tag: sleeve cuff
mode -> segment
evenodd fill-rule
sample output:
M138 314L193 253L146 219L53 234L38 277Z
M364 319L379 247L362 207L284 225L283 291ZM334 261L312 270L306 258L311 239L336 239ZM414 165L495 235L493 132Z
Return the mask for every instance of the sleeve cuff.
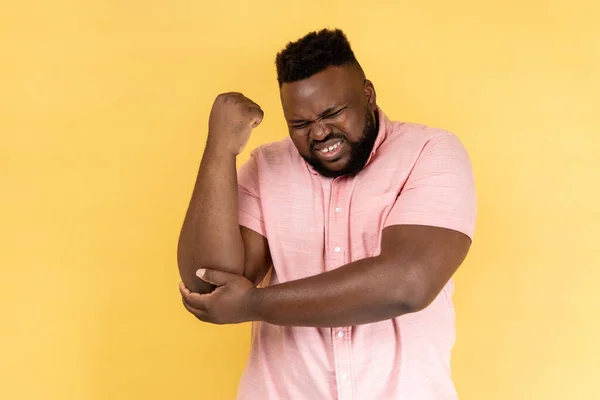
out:
M265 227L264 222L247 213L243 211L239 211L239 225L243 226L256 232L260 234L264 237L266 237L266 231Z
M423 225L449 229L460 232L468 236L473 242L474 236L474 223L460 219L454 218L446 218L442 219L438 216L432 216L425 214L407 214L397 218L387 218L383 228L394 225Z

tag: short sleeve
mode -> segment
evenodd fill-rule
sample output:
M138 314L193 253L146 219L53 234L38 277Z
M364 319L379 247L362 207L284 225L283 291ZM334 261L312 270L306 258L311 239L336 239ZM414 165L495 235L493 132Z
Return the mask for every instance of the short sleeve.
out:
M452 134L446 133L430 140L424 147L385 222L385 226L396 225L423 225L440 227L455 230L463 233L473 239L475 227L476 213L476 198L474 178L471 162L466 150L458 138Z
M263 215L259 193L259 182L257 158L258 151L254 150L251 154L250 159L241 166L237 171L238 187L238 206L239 224L248 228L266 237L266 233Z

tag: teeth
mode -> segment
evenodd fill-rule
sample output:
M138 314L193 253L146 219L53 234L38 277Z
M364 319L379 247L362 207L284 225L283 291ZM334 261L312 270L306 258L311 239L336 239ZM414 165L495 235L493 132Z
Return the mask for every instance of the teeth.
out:
M336 149L341 145L341 142L337 142L337 143L333 145L326 148L321 149L320 151L323 153L327 153Z

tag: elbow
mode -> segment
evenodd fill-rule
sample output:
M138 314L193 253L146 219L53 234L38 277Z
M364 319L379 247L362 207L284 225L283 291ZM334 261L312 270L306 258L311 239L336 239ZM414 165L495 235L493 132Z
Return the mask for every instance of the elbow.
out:
M404 299L398 303L398 308L400 312L400 315L419 312L425 309L431 304L432 300L424 297L413 297Z
M184 246L179 245L177 251L177 261L178 269L181 280L186 287L192 292L203 294L212 292L214 290L214 286L200 279L196 275L196 271L202 267L194 258L193 254L187 250Z
M186 287L192 292L203 294L212 292L215 288L215 286L202 280L196 276L197 269L206 268L213 269L242 275L244 271L244 267L242 263L238 262L232 262L238 260L218 260L205 255L199 256L189 247L184 246L180 244L177 250L177 260L178 268L181 280ZM226 261L232 261L230 264Z
M437 294L429 288L427 284L421 280L414 280L410 279L397 286L396 290L394 291L395 295L393 300L396 311L398 315L402 315L421 311L428 307L434 300Z
M385 280L385 286L382 290L388 294L386 301L395 316L419 312L428 307L438 295L423 272L424 268L417 263L406 264L403 268L399 266L397 260L386 258L380 258L388 273Z
M200 268L197 264L193 262L193 259L186 257L178 257L178 264L180 277L182 282L191 292L203 294L212 292L215 287L207 282L203 281L196 276L196 271Z

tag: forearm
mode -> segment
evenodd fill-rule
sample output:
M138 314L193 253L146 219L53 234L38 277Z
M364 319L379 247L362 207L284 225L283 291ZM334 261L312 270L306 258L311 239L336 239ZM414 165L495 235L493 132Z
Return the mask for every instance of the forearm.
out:
M407 274L397 265L393 265L378 256L357 261L334 270L319 275L255 290L253 295L251 307L257 319L273 324L280 325L326 327L349 326L375 322L393 318L415 310L408 301L410 295L407 288Z
M236 273L243 274L244 256L244 247L238 223L238 204L236 162L235 155L211 146L207 144L202 160L191 200L186 215L179 239L178 252L178 260L180 276L184 284L193 292L205 293L211 290L211 286L197 278L195 274L197 269L205 267Z

